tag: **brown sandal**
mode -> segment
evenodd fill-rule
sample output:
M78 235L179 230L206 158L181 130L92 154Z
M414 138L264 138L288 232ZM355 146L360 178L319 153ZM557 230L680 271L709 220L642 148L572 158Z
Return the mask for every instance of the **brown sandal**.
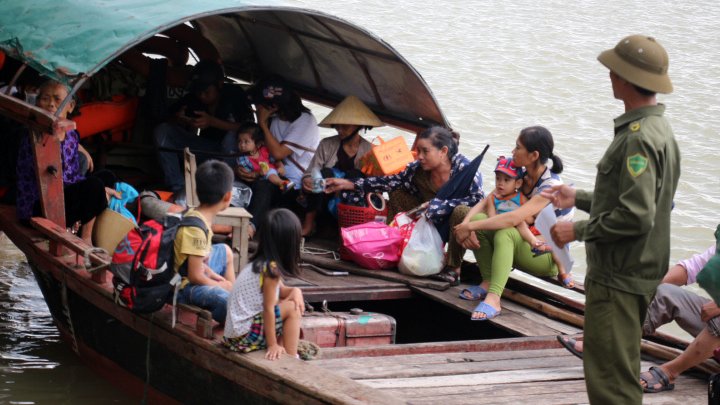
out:
M444 281L450 284L450 286L458 286L460 283L460 274L453 270L448 269L444 269L439 273L429 276L430 278L441 281Z

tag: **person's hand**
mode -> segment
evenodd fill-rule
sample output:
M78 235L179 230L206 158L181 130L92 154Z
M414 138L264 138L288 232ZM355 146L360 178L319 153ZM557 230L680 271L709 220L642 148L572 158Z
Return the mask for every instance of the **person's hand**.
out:
M262 127L267 125L270 117L277 111L277 107L268 107L261 104L257 106L257 118L258 124Z
M552 239L559 248L563 248L565 244L570 242L576 240L573 224L573 222L567 221L561 221L552 226L550 231Z
M557 208L561 209L574 207L575 205L576 190L571 186L563 184L554 186L541 192L541 196L548 199Z
M242 181L246 183L251 183L255 181L259 176L259 174L253 171L250 171L244 168L239 167L241 168L237 168L236 173L240 179Z
M457 241L461 243L467 239L470 235L472 233L470 229L469 228L469 223L467 222L462 222L454 227L453 230L455 236Z
M305 310L305 304L303 296L301 290L298 288L293 288L293 289L288 298L288 301L292 301L295 305L295 309L300 311L301 314L304 314Z
M332 193L344 190L352 190L355 188L355 184L349 180L345 179L337 178L329 178L325 180L325 193Z
M81 147L77 150L83 154L86 158L88 166L88 172L93 172L94 170L94 162L91 156L88 151Z
M715 317L720 316L720 309L714 301L709 301L702 306L701 313L701 318L702 322L706 322Z
M310 177L304 177L302 180L302 187L305 192L310 193L313 191L313 179Z
M463 248L470 250L475 250L480 248L481 246L479 241L475 232L471 232L469 237L460 243Z
M215 126L215 119L216 118L204 111L194 111L196 117L192 119L192 123L193 127L197 128L204 129L208 127Z
M231 293L233 285L229 280L223 278L223 280L219 281L218 282L219 286L223 288L225 290ZM234 269L227 269L227 271L234 271Z
M285 166L283 165L277 165L276 168L277 173L278 171L278 175L284 177L286 174Z
M106 198L108 201L113 197L117 198L118 200L122 198L122 194L113 188L105 187Z
M284 347L277 344L270 346L268 346L266 354L266 359L271 360L275 360L279 358L281 354L286 354L286 351Z

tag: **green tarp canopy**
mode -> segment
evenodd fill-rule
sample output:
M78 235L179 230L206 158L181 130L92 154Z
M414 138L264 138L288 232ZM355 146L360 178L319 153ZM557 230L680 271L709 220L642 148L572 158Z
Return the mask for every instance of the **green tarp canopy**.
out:
M282 6L279 1L260 5L256 2L221 0L206 1L190 0L127 0L111 1L87 0L0 0L0 47L9 55L26 62L43 75L72 85L82 75L91 76L133 46L171 27L189 22L217 48L229 76L250 82L269 74L278 74L289 80L303 96L327 105L333 105L349 94L355 94L384 118L423 127L433 124L448 125L427 84L413 67L388 44L365 30L339 18L317 11Z

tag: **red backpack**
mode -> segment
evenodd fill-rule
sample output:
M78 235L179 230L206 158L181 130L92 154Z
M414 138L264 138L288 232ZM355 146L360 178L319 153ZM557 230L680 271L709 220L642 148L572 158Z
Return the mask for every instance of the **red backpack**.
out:
M181 279L180 274L174 271L174 243L175 237L180 227L193 226L202 229L207 237L208 229L205 223L201 218L193 216L180 217L173 215L167 215L160 221L150 220L131 230L118 245L113 255L110 270L113 274L114 293L116 303L125 306L136 313L150 313L160 309L171 300L174 290L179 286ZM182 267L188 266L186 261Z

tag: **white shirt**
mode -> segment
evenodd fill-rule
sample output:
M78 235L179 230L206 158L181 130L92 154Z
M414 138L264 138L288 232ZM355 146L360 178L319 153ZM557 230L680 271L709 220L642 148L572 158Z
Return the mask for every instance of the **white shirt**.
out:
M248 333L250 330L253 318L259 313L263 312L263 295L260 283L260 273L255 273L252 269L252 261L242 269L238 276L228 301L228 305L224 331L224 336L230 338L240 337Z
M280 143L287 142L291 142L309 149L313 150L313 152L309 151L286 144L293 152L291 156L293 160L300 164L303 168L299 168L288 158L283 160L286 172L286 177L298 186L301 184L301 180L304 170L309 166L314 155L314 151L317 147L320 141L320 134L316 119L312 114L304 112L295 121L291 122L282 120L276 117L271 122L270 127L270 131L273 135Z

